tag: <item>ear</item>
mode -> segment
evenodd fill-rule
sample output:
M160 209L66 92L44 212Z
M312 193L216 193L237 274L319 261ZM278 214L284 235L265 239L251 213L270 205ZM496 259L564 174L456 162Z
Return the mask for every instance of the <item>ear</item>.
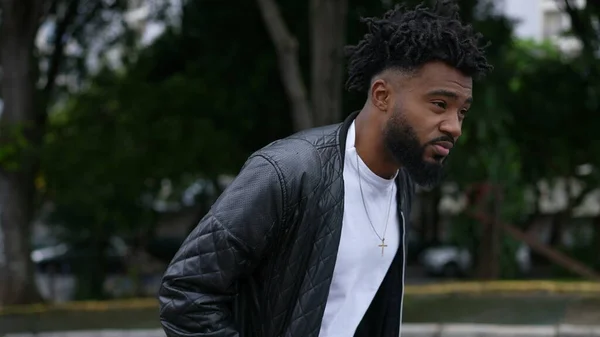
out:
M391 86L385 80L380 78L374 81L371 86L370 91L370 98L372 105L376 107L380 110L384 112L388 110L391 105L391 96L392 98Z

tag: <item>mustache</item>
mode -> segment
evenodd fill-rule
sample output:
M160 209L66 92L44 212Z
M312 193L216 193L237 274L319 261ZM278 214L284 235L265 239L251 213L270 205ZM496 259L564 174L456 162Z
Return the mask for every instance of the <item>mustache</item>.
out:
M448 142L450 142L453 146L455 145L455 141L454 138L448 135L443 135L445 136L441 136L429 141L427 144L433 144L438 143L443 141Z

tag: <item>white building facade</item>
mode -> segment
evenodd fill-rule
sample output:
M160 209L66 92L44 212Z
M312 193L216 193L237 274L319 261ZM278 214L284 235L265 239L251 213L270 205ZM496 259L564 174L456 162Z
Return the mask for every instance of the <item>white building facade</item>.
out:
M564 36L564 33L570 29L570 17L563 11L564 0L497 0L498 8L506 15L516 20L515 33L518 37L526 39L532 39L539 42L546 40L552 41L562 50L566 52L576 52L581 49L581 44L576 38ZM571 3L578 8L585 6L586 0L575 0Z

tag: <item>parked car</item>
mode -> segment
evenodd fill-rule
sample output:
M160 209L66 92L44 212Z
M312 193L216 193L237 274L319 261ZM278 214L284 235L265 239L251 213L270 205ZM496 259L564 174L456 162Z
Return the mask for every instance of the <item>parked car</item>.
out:
M422 264L428 274L434 276L441 276L453 278L464 276L469 269L472 263L470 254L467 249L449 245L444 245L442 246L431 247L424 250L420 258Z
M471 255L468 249L452 245L442 245L425 249L420 256L420 261L427 273L433 276L439 276L451 278L456 278L466 276L472 268L473 260ZM527 274L531 268L531 256L529 247L524 244L520 245L515 254L515 259L520 273Z
M55 273L68 274L72 273L75 264L90 258L89 252L85 243L69 243L60 241L57 239L47 239L42 243L38 243L36 248L31 252L31 258L35 265L38 272L46 273L51 271ZM127 246L124 240L119 237L110 237L109 246L105 252L105 256L109 273L118 273L125 271L125 259L127 252Z

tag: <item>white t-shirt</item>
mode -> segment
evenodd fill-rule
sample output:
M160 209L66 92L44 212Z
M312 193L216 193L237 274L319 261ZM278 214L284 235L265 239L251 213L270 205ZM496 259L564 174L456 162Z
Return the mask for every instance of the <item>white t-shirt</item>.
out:
M397 188L394 179L384 179L372 172L357 154L355 147L355 126L354 121L348 131L343 172L345 193L343 221L340 244L319 337L348 337L353 336L384 278L400 246L400 233L396 197ZM357 158L364 196L364 205L361 195L358 176ZM382 257L381 240L377 235L386 239ZM365 211L365 204L372 222L373 230ZM386 217L389 207L389 217L386 230Z

